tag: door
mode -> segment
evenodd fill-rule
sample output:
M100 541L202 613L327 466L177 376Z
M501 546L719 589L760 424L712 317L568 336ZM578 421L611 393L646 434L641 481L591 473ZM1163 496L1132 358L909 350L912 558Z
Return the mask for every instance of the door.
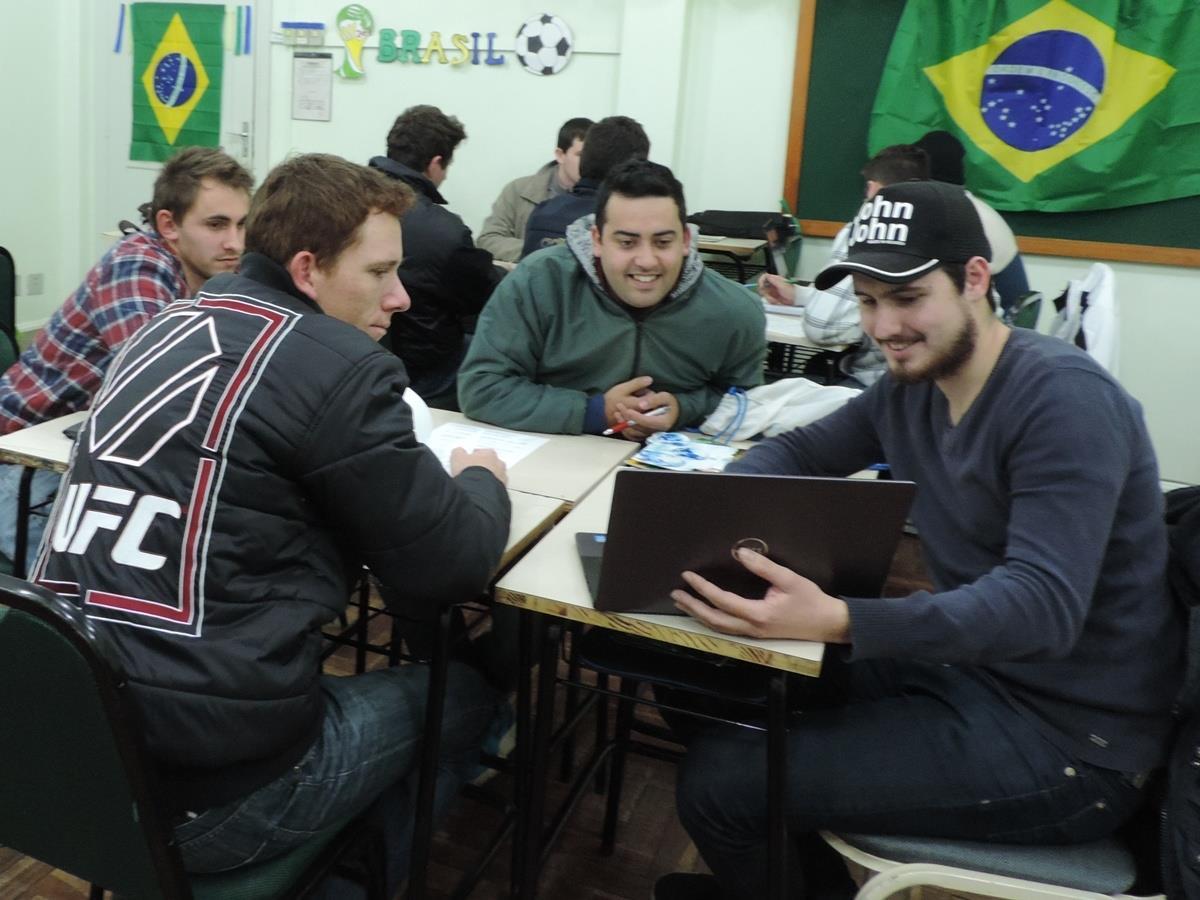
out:
M98 0L82 5L81 15L91 19L85 32L90 45L90 65L85 61L80 71L91 83L83 85L84 94L92 99L83 113L91 119L80 126L91 129L93 204L82 204L81 214L91 225L82 246L93 262L114 239L118 221L125 219L141 225L137 206L151 199L153 184L162 163L129 160L132 119L133 59L129 4L112 0ZM264 148L266 143L256 139L255 87L258 68L265 79L270 35L270 0L260 0L250 5L251 36L249 53L235 54L232 44L236 29L225 28L226 46L223 55L220 139L222 148L259 178L255 147ZM200 0L188 0L192 3L226 6L236 22L237 5ZM119 52L115 50L117 29L124 7L124 21ZM260 116L265 129L268 116Z

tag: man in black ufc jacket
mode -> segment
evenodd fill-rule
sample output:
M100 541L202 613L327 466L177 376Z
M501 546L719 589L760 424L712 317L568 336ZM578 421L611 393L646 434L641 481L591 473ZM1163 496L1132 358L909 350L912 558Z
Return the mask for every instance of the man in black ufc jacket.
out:
M356 574L364 563L411 607L430 609L473 596L485 586L506 544L509 516L505 467L491 451L454 451L451 477L414 437L403 365L377 343L393 314L409 306L396 272L402 256L400 217L412 203L411 191L377 173L335 157L312 155L289 160L270 173L251 204L240 272L210 279L195 297L169 305L123 346L94 403L52 517L34 578L81 605L129 678L164 788L178 815L176 836L188 870L223 871L285 853L314 834L354 815L382 794L396 818L404 818L407 780L416 767L427 681L424 667L410 665L342 679L320 675L321 629L344 609ZM444 740L448 766L469 765L497 701L479 675L465 667L452 669Z

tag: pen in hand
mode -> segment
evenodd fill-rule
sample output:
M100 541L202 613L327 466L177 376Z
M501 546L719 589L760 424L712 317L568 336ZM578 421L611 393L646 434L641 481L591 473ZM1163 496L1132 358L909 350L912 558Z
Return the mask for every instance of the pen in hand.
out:
M604 430L601 435L608 436L621 433L629 427L637 425L637 423L631 420L627 420L618 423L611 427ZM668 405L663 405L648 412L644 415L651 416L656 416L666 414L670 409Z

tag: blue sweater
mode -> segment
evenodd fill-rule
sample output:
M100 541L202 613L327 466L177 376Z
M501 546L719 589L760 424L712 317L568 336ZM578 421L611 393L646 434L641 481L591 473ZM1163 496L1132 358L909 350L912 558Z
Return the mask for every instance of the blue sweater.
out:
M1090 357L1064 342L1014 328L986 385L957 425L950 425L946 397L933 384L901 385L887 376L829 417L757 446L729 471L842 476L884 459L896 477L919 484L913 515L936 592L918 592L900 599L848 598L853 658L911 658L960 666L965 677L985 678L1039 725L1048 738L1085 761L1120 771L1141 772L1162 762L1170 727L1169 708L1181 679L1182 625L1165 586L1166 538L1156 461L1138 403Z

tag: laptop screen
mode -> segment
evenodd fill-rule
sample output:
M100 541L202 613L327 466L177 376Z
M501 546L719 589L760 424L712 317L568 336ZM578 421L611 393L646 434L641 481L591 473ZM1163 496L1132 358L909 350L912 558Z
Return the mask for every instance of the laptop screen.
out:
M915 490L913 482L764 475L685 473L628 469L617 472L607 536L600 542L593 536L576 535L585 576L601 556L593 592L597 610L678 614L669 596L671 589L685 587L679 573L692 570L723 588L747 597L762 597L767 583L747 571L733 555L738 547L750 548L809 578L829 593L853 596L878 596L885 582Z

